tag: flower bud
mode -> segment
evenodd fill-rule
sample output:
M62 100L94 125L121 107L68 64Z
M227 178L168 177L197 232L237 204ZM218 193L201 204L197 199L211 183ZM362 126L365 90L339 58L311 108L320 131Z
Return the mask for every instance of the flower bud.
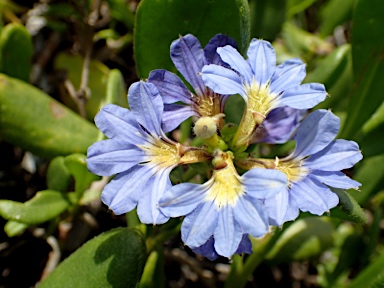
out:
M194 132L199 138L203 139L207 139L211 137L216 133L217 129L216 122L213 118L209 117L202 117L198 119L198 120L195 124L194 129L193 127Z

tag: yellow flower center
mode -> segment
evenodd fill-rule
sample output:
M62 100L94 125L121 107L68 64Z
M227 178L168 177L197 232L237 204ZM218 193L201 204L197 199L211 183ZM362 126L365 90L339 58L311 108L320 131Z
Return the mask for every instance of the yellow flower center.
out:
M302 161L281 161L276 157L275 163L276 165L276 169L282 172L286 175L288 180L290 183L299 181L305 177L308 173L308 169L302 166Z
M242 183L240 181L240 177L237 173L232 161L232 153L226 153L220 152L219 155L215 155L215 157L213 161L215 166L220 169L214 170L211 180L212 184L205 199L207 201L213 201L217 205L219 209L227 205L234 206L240 196L244 194Z

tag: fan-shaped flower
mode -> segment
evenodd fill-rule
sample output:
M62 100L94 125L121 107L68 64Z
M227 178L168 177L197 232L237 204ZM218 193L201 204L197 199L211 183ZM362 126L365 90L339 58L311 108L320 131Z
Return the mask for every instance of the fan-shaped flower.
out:
M325 89L322 84L312 83L300 85L305 76L305 65L298 59L294 59L288 60L276 67L276 59L275 52L270 43L266 41L253 39L251 42L247 53L248 59L246 60L241 56L237 50L230 46L221 47L217 48L217 52L223 61L229 65L231 69L218 65L212 64L204 66L201 73L204 83L216 93L228 95L235 94L240 94L244 99L246 103L246 110L244 114L237 133L234 138L234 147L238 147L250 144L252 134L256 128L266 117L273 109L286 106L297 109L306 109L311 108L325 99L326 95Z
M182 183L174 186L166 192L159 202L160 209L165 216L176 217L185 215L181 229L183 242L190 247L206 254L212 253L209 240L213 235L214 241L214 248L217 254L230 258L238 249L245 233L255 237L260 237L268 232L268 216L261 200L270 198L284 190L287 184L287 178L284 174L276 170L254 168L239 176L232 162L232 153L216 150L213 162L215 169L210 180L203 184Z
M223 112L225 102L228 96L221 95L213 92L210 88L206 87L199 74L205 64L213 64L224 65L216 51L217 47L229 45L236 47L235 41L227 36L219 34L212 38L203 50L199 41L195 36L189 34L185 36L182 36L171 44L171 58L177 69L182 75L191 85L195 93L190 92L181 79L173 73L162 69L152 71L149 76L148 82L155 84L159 90L165 104L163 116L163 128L165 132L172 131L182 122L190 116L205 117L212 117ZM186 105L174 104L177 102L181 102Z
M89 170L95 174L103 176L118 174L104 189L101 197L103 202L113 211L117 214L128 212L137 206L137 211L141 222L158 224L166 222L169 218L162 214L157 206L158 199L163 195L164 191L171 187L169 176L170 171L176 166L180 164L204 161L210 158L204 150L183 146L167 138L161 128L161 119L163 111L163 104L161 96L155 86L150 83L138 82L129 87L128 98L131 110L110 104L102 108L95 118L96 125L109 139L94 143L88 150L87 163Z

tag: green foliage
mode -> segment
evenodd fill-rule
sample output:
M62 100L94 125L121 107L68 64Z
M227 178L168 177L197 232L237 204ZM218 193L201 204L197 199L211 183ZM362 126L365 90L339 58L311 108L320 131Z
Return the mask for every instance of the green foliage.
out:
M80 248L60 264L39 286L41 288L48 288L53 287L57 288L66 287L86 287L103 288L112 287L116 288L120 287L129 288L137 287L143 270L146 259L145 243L141 235L137 230L126 228L117 228L101 234L86 243Z
M11 220L19 222L26 224L39 224L47 221L59 215L69 207L70 203L68 199L65 194L56 191L50 190L43 191L37 192L35 196L31 199L24 203L17 202L9 200L0 200L0 216L7 220Z
M173 40L177 39L179 35L184 35L190 33L196 36L204 47L215 34L220 33L228 35L234 38L238 44L241 51L245 51L248 45L250 29L249 11L248 2L244 0L168 0L164 1L150 0L144 0L140 2L136 15L135 25L134 44L136 67L139 78L146 78L151 70L163 68L169 70L174 71L174 67L170 57L170 45Z
M31 70L32 64L33 49L31 37L27 30L23 25L10 23L3 28L0 34L0 72L27 82L29 81L29 75Z
M364 211L363 210L352 196L346 191L342 189L340 189L332 188L332 191L336 193L338 196L340 200L339 207L338 207L331 212L331 215L337 217L354 222L361 223L366 223L367 221L367 216L366 216ZM345 213L340 213L340 211L344 212Z
M89 122L83 119L63 105L50 97L42 91L20 80L4 75L0 75L0 109L1 113L0 124L1 137L5 140L21 147L43 157L52 157L60 155L66 155L74 153L85 153L87 149L98 138L98 130Z
M47 181L47 185L48 189L60 191L66 191L70 183L71 179L71 174L66 166L64 162L66 158L62 156L58 156L51 161L47 171L47 176L46 174Z

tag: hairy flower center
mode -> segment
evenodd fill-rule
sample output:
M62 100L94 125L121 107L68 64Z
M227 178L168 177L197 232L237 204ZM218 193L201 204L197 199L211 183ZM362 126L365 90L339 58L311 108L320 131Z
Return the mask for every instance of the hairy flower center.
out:
M225 166L227 163L226 167L218 170L214 170L212 178L213 183L209 190L207 195L205 199L207 201L213 201L217 205L219 209L227 205L234 206L240 196L244 194L243 186L240 181L239 177L231 159L227 153L223 153L223 162L222 166Z
M170 167L179 163L180 163L180 157L179 152L177 146L166 142L160 139L152 139L151 144L145 145L138 145L146 154L147 156L145 160L146 163L151 163L159 170Z
M284 173L287 177L289 182L295 182L299 181L305 177L308 173L308 169L302 166L301 165L301 161L278 161L278 157L275 162L276 164L276 169Z
M247 105L247 109L252 113L256 113L260 114L265 117L266 117L267 113L271 110L271 103L274 98L275 98L271 93L270 95L268 85L264 85L260 86L256 81L252 81L251 85L245 87L248 100Z

